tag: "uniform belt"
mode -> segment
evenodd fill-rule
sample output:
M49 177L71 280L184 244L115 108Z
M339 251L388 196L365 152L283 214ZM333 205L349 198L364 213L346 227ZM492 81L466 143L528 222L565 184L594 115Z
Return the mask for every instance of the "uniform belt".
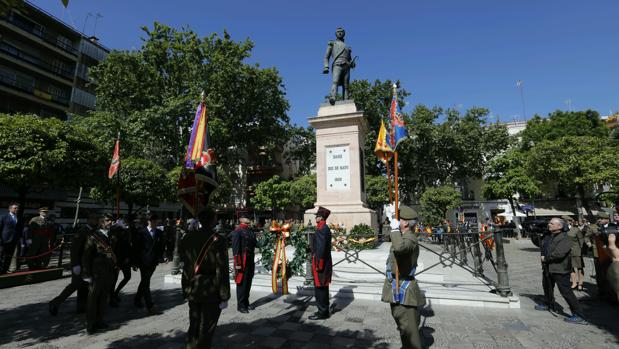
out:
M406 275L407 276L400 276L399 278L400 280L409 281L415 280L414 276L410 276ZM394 274L392 274L392 278L396 279L396 275Z

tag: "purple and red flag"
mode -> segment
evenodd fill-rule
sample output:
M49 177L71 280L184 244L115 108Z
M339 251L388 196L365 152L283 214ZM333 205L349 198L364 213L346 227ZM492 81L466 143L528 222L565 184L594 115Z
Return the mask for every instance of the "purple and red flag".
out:
M214 162L214 150L209 148L210 139L208 129L208 118L204 98L197 109L188 146L184 165L178 183L178 197L183 204L190 212L195 217L207 204L210 195L218 185Z

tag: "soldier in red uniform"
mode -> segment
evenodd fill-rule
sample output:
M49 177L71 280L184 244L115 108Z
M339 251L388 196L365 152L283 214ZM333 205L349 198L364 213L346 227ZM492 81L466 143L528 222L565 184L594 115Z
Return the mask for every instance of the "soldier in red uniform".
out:
M330 318L329 309L329 284L331 283L332 271L331 243L332 239L330 229L327 224L326 220L330 214L330 210L320 206L316 214L316 232L313 236L311 243L312 257L312 271L314 279L314 288L318 311L309 317L310 320L318 320Z
M237 300L237 310L242 313L247 313L255 307L249 304L249 296L254 273L255 264L254 260L255 250L257 243L255 233L249 228L250 221L247 216L243 215L239 219L239 226L231 233L232 247L232 251L234 259L235 277Z

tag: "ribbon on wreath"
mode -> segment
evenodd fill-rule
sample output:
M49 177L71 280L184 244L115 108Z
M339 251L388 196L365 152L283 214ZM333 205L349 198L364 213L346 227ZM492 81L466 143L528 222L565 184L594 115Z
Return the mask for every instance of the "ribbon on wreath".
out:
M272 233L277 234L277 239L274 253L274 257L272 269L272 290L274 294L278 294L278 270L281 264L282 295L288 294L288 290L287 263L285 247L286 245L286 240L290 235L291 224L286 223L280 226L274 219L269 230Z

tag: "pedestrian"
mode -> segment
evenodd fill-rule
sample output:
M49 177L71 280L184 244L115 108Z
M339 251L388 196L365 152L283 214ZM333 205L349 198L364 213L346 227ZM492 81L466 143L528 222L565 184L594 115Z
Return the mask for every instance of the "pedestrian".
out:
M31 242L29 248L29 253L27 262L30 270L35 270L45 268L49 263L51 256L50 250L52 241L55 240L54 232L55 226L48 216L49 210L46 206L39 208L39 216L33 217L29 223L29 239Z
M330 229L326 221L331 212L320 205L315 215L316 225L316 230L312 237L311 245L312 263L312 272L314 279L314 293L317 305L317 311L313 315L309 316L309 320L320 320L330 318L329 303L329 286L332 276L332 269L331 244L332 238Z
M16 203L11 203L8 208L8 213L0 217L0 275L6 274L8 272L15 253L16 248L19 246L19 242L22 236L23 224L23 218L18 217L19 205Z
M584 236L581 230L575 224L574 219L568 216L561 217L567 222L569 228L567 235L572 244L571 249L571 259L572 271L570 275L571 285L571 289L578 289L579 291L583 291L584 275L584 262L582 256L582 247L584 243Z
M99 218L94 212L88 215L86 226L79 226L74 229L70 247L71 281L61 292L60 294L49 302L48 307L51 315L56 316L60 305L77 290L77 314L85 312L88 292L88 284L82 279L82 267L84 252L89 235L93 233L99 227Z
M566 224L561 218L552 218L548 224L548 229L550 233L544 237L541 247L541 261L543 269L543 286L546 303L535 304L535 309L543 311L555 308L554 295L554 286L557 285L561 294L568 304L572 313L572 316L565 318L565 321L571 323L580 323L584 322L582 308L578 302L570 286L570 273L572 270L570 253L572 244L564 230Z
M614 302L615 298L614 293L610 287L609 283L606 277L608 268L611 264L611 260L605 245L604 237L609 229L609 227L613 227L616 225L609 223L609 215L607 212L600 210L597 214L597 224L588 224L584 230L583 228L587 246L593 250L594 264L596 282L598 293L598 297L603 300L607 300Z
M426 300L419 288L415 275L419 253L419 245L413 234L414 229L417 224L418 214L414 209L402 204L399 208L399 221L394 217L391 222L391 229L390 236L392 244L387 261L386 279L383 288L381 301L390 303L391 312L399 331L403 348L407 349L414 348L422 348L421 337L419 330L420 318L419 308L425 305Z
M114 246L111 245L110 232L114 217L110 214L104 214L101 218L99 224L99 229L93 231L88 237L84 251L82 267L83 280L89 283L86 317L86 325L87 333L91 334L97 331L106 329L109 326L103 321L105 310L107 306L114 270L116 266L116 257L113 251Z
M250 291L254 274L255 264L254 259L257 242L255 234L251 229L249 225L250 221L246 213L241 213L238 226L231 234L231 239L235 277L237 300L237 310L242 313L247 313L251 310L254 310L254 306L249 303Z
M614 292L617 296L617 301L619 301L619 248L617 245L616 234L609 234L608 254L611 256L612 262L608 270L607 275L610 285Z
M130 228L125 221L119 219L112 227L111 232L115 245L115 253L117 257L117 268L115 269L112 283L110 299L110 305L113 307L117 307L120 301L120 292L131 279L132 237ZM116 285L121 271L123 275L123 278L118 285ZM132 220L128 219L129 223Z
M147 310L149 315L153 315L161 313L156 309L151 295L150 286L151 278L158 264L161 262L168 263L167 258L164 258L165 238L163 231L159 230L156 226L160 218L154 213L150 213L147 218L147 226L137 231L134 241L134 251L141 278L134 300L134 305L141 309L144 305L142 299L146 304Z
M188 299L189 311L189 327L186 340L186 348L191 349L211 348L213 336L221 311L227 307L230 295L228 252L226 238L214 232L213 227L216 221L213 209L207 208L198 215L202 227L193 226L185 233L179 242L178 249L183 263L182 284L183 296Z

